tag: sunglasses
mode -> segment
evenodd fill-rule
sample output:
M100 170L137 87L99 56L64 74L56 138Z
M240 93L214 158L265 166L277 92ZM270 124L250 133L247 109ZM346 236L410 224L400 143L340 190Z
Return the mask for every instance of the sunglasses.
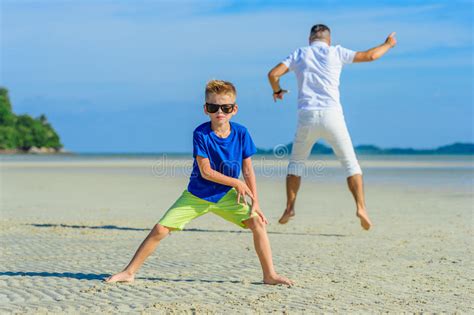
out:
M228 114L234 111L235 104L221 104L223 105L209 103L205 103L206 108L207 112L211 113L215 113L218 112L219 108L220 108L222 112Z

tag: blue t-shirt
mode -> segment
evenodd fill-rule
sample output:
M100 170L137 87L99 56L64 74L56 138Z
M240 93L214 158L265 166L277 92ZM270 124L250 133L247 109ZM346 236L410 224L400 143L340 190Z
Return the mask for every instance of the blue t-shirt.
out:
M222 139L216 135L211 128L211 122L206 122L197 127L194 131L193 136L193 155L194 159L193 168L188 186L188 191L199 198L212 202L218 202L232 187L224 185L204 179L201 175L196 159L198 155L204 158L208 158L210 161L211 168L229 177L238 178L241 170L243 160L255 154L256 148L247 129L243 126L236 123L230 122L231 131L228 137Z

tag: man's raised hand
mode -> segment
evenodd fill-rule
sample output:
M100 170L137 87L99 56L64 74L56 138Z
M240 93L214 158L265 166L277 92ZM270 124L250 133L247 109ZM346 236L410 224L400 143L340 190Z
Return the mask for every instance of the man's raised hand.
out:
M397 43L397 41L395 37L396 33L397 32L392 32L387 38L385 42L385 43L389 45L393 48Z

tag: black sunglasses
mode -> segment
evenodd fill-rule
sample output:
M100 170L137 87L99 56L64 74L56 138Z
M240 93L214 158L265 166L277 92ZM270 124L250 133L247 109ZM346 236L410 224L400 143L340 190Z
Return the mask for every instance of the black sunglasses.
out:
M228 114L234 111L235 104L221 104L223 105L208 103L206 102L205 104L207 112L211 113L215 113L218 112L219 108L220 108L222 112Z

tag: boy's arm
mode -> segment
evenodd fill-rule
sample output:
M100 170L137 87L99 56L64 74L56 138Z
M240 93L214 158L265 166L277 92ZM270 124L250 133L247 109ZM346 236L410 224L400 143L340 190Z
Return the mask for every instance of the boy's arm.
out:
M397 42L395 36L396 32L392 32L387 38L384 43L378 46L363 52L357 52L355 56L353 61L354 63L361 62L369 62L378 59L384 55L387 51L395 46Z
M244 179L247 185L251 191L254 197L253 202L258 205L259 204L258 199L256 183L256 179L251 159L251 157L247 157L249 158L244 159L242 165L242 171Z
M237 202L240 202L242 196L245 203L245 195L248 195L254 203L254 196L251 190L246 184L238 179L227 176L217 171L212 169L209 159L199 156L196 156L196 160L198 164L201 175L204 179L224 185L232 187L236 189L238 194Z
M260 208L257 191L256 178L254 170L252 163L251 156L243 160L242 170L244 179L251 191L254 197L253 199L251 211L255 211L260 217L265 224L269 224L267 220L263 214Z

